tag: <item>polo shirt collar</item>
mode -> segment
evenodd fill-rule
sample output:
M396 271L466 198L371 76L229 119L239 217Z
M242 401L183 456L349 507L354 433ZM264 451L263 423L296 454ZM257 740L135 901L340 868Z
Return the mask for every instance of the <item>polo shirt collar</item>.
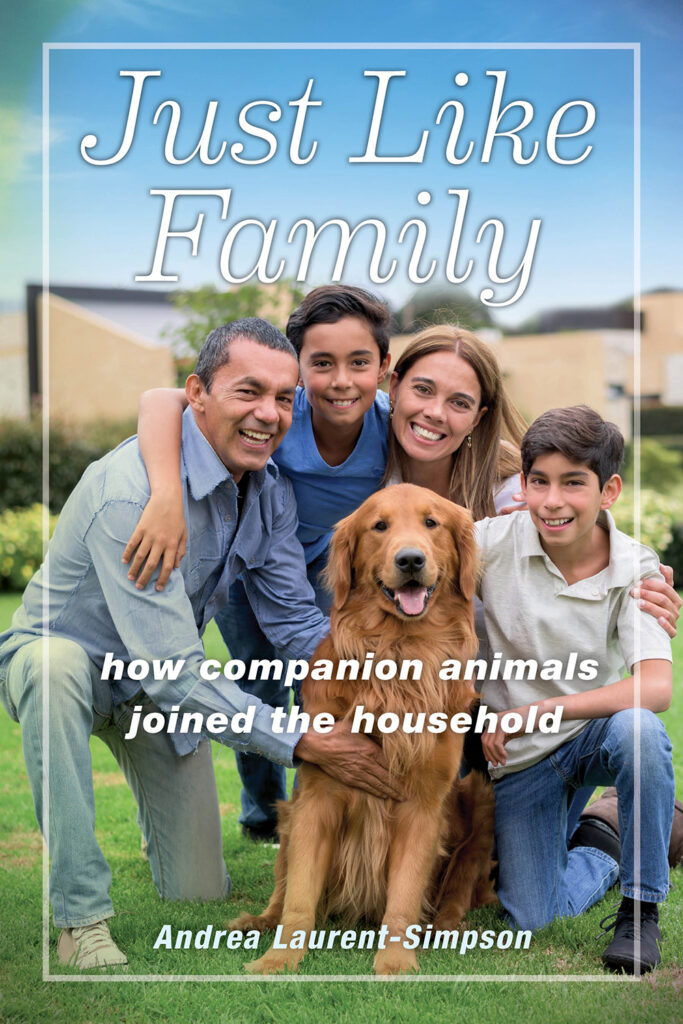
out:
M196 500L204 499L222 484L228 482L231 488L236 490L237 486L230 472L220 459L197 425L192 408L188 406L183 414L181 450L184 475L188 482L192 497ZM277 478L279 474L276 465L270 459L264 469L249 472L249 491L261 492L268 476Z
M547 553L543 550L538 532L529 513L527 512L522 512L523 520L520 541L520 553L521 557L529 557L537 555L545 558Z
M610 512L606 510L600 510L597 521L599 525L608 530L610 545L610 558L607 566L600 574L601 582L606 589L631 585L637 576L634 566L634 554L635 542L630 538L619 531ZM548 561L559 572L543 549L538 532L530 515L526 513L522 526L519 550L521 557L540 556ZM572 586L579 586L583 580Z

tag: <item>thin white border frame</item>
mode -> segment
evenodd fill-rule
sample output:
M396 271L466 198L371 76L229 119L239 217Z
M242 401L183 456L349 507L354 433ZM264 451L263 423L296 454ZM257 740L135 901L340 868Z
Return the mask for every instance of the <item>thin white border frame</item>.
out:
M41 378L43 382L43 505L47 508L49 496L49 294L50 275L49 256L49 72L49 55L52 50L152 50L350 50L361 51L478 50L485 51L508 50L629 50L633 53L634 127L633 169L634 181L634 239L633 258L634 352L633 357L634 411L634 532L638 541L640 537L640 386L641 376L640 283L641 251L640 158L641 80L640 43L617 42L591 43L460 42L456 43L360 42L320 42L144 43L124 42L76 43L42 43L43 100L42 135L42 303ZM326 982L457 983L461 982L629 984L640 980L639 971L634 975L406 975L391 976L359 975L133 975L50 974L49 960L50 907L49 900L49 858L45 843L43 849L43 982L240 982L281 983ZM43 835L49 835L49 731L49 685L43 687L43 733L44 753L43 776ZM634 721L635 763L634 796L634 818L636 827L640 820L640 778L638 773L640 746L640 722L637 714ZM640 865L640 837L636 830L635 859L635 884L639 885ZM49 536L48 512L43 516L43 546L46 551ZM43 601L44 627L48 625L49 607L46 586ZM635 676L635 704L640 708L640 682ZM48 679L48 659L44 659L43 677L45 685ZM640 635L636 629L636 657L639 649Z

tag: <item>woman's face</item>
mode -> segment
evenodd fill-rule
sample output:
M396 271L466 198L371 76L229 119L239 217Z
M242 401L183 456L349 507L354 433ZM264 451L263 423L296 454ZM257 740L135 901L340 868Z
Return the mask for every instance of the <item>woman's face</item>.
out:
M397 441L408 457L423 462L431 462L451 457L487 411L486 407L480 408L481 390L477 375L469 363L451 351L443 350L421 357L412 365L399 383L396 373L391 376L390 396L394 408L392 426Z

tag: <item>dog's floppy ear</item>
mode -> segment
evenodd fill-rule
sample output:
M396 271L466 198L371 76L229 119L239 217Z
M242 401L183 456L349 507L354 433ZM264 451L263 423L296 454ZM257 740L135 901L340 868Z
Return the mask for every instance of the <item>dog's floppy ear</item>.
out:
M357 529L355 523L355 513L338 522L336 526L330 546L329 558L324 574L326 586L334 594L334 608L341 608L347 600L353 584L353 565L357 540Z
M477 550L474 538L474 530L472 517L469 511L462 507L452 503L449 512L449 525L459 557L458 586L461 593L467 600L472 600L475 596L478 568Z

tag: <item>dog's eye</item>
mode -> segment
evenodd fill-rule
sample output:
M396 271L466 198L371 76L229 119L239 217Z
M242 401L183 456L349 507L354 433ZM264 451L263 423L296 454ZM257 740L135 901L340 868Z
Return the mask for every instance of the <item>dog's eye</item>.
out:
M438 523L433 519L429 517L425 519L425 526L430 529L434 528L438 526Z
M379 520L374 524L373 529L379 532L383 532L388 528L388 524L383 520Z

